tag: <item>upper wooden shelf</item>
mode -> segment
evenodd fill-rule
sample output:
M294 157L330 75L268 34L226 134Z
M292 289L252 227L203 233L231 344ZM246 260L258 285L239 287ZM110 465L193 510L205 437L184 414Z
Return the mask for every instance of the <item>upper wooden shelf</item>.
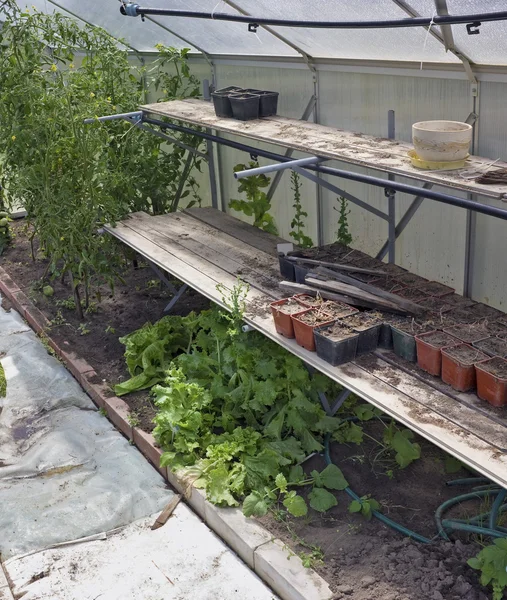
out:
M279 116L246 122L216 117L212 103L203 100L187 99L140 106L142 111L240 136L297 150L310 154L398 175L417 180L498 199L507 198L507 185L481 185L472 180L463 178L464 171L474 170L491 163L491 159L471 156L463 170L433 172L418 170L411 165L408 152L414 149L412 145L405 142L366 135ZM507 168L507 162L497 162L494 167Z

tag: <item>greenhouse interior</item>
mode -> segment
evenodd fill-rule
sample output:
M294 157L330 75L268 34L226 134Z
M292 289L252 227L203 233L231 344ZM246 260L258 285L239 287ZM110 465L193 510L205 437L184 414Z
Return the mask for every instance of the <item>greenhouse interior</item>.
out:
M0 597L7 600L233 600L501 600L507 598L507 109L507 4L500 0L257 0L57 0L0 0Z

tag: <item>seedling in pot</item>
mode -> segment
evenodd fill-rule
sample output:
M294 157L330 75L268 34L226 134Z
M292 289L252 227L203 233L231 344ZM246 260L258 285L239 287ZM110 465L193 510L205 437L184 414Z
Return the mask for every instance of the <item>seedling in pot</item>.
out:
M288 298L271 303L270 307L275 324L276 332L288 338L293 338L295 337L292 319L291 320L291 315L298 313L305 309L307 307L299 302L294 298Z
M320 308L325 312L330 315L335 319L339 319L353 314L358 312L358 310L344 303L333 301L327 300L322 303Z
M345 318L341 321L359 334L357 350L357 354L374 351L377 347L379 343L379 339L381 328L383 324L383 317L381 313L372 311L373 312L360 312L354 315Z
M320 308L310 308L302 312L294 314L291 316L293 323L294 331L297 343L306 349L311 351L315 351L314 331L316 327L332 323L334 319Z

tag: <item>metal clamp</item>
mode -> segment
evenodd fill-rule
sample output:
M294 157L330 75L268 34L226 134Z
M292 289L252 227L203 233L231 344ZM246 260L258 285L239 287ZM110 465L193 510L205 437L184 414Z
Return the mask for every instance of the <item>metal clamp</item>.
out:
M259 24L257 23L249 23L248 26L248 31L253 33L257 33L257 28L258 30Z
M126 16L137 17L141 14L137 11L140 7L140 5L139 4L131 3L123 3L120 9L120 12Z
M466 25L466 27L468 35L476 35L480 34L480 30L478 28L483 24L479 21L475 21L471 23Z

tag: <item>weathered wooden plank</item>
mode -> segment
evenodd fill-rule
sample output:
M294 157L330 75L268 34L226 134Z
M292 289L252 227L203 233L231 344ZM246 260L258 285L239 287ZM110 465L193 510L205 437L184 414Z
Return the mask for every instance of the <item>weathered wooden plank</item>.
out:
M501 198L507 195L507 185L483 185L459 176L465 170L481 170L491 163L490 159L472 156L468 159L464 169L452 171L425 171L412 167L408 153L414 149L412 145L405 142L370 136L360 133L341 130L305 121L276 116L247 122L216 117L212 103L194 99L186 99L141 106L142 111L168 117L185 122L248 138L297 150L307 153L410 178L494 198ZM495 166L499 168L507 168L507 162L498 162Z
M315 353L303 349L293 341L277 335L269 309L270 298L253 288L248 295L245 322L320 371L426 438L501 485L507 486L507 454L499 450L501 441L501 429L495 429L493 442L485 437L491 420L479 412L463 406L460 402L443 394L439 396L432 394L427 401L420 396L427 392L417 379L394 368L395 378L390 380L373 367L350 363L336 368L318 358ZM175 243L163 249L154 241L160 234L153 232L142 235L121 222L116 228L106 227L108 231L166 271L171 273L222 307L223 301L216 284L220 282L230 289L236 282L233 276Z
M124 222L125 226L145 236L164 249L180 257L185 257L190 264L197 258L223 270L236 279L239 277L248 284L264 293L273 300L282 297L278 285L279 277L270 276L254 269L247 264L236 258L234 249L229 248L225 245L224 253L218 252L215 247L220 245L219 235L215 236L214 243L209 245L191 237L191 229L186 228L178 221L175 213L165 216L170 218L152 217L144 213L135 213L132 217ZM201 262L199 268L204 268L205 263ZM216 270L211 270L212 275L216 274ZM200 236L205 237L201 231Z
M379 271L347 265L311 259L292 256L286 256L286 259L291 262L299 263L331 268L346 272L359 273L375 275L379 277L384 276L389 274L384 271Z
M219 210L207 207L205 208L195 208L187 209L183 212L207 224L236 238L249 246L256 248L273 256L277 256L277 244L282 243L288 243L283 238L273 235Z

